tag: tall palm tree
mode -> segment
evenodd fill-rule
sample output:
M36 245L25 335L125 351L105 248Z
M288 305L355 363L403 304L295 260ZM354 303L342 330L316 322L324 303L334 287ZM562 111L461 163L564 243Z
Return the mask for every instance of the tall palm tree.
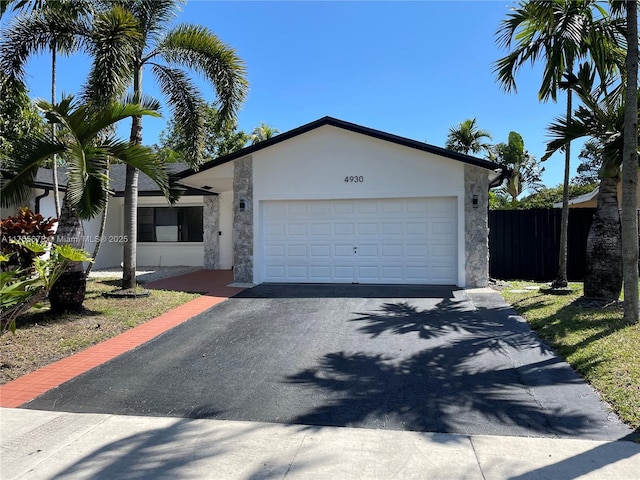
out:
M264 141L273 137L279 134L281 132L276 128L272 127L263 122L253 130L249 137L252 145Z
M79 48L77 23L90 14L90 3L83 0L16 0L14 1L3 1L0 10L0 17L10 7L23 14L16 16L6 29L6 34L0 44L0 67L9 74L9 82L22 81L24 64L29 56L45 49L49 51L51 56L51 103L56 104L57 72L57 54L68 55ZM61 216L57 162L55 153L52 158L52 170L55 212L57 217ZM51 138L56 136L56 124L51 124ZM7 93L6 89L0 87L0 92Z
M563 89L567 91L566 117L570 120L572 111L572 89L575 85L574 66L580 61L587 58L591 60L603 84L616 72L623 61L624 53L621 47L619 24L610 20L608 13L594 0L532 0L520 2L500 25L496 33L498 45L513 51L494 63L494 71L501 86L507 91L516 91L515 75L524 63L545 59L542 82L538 94L541 101L556 100L558 90ZM563 200L558 268L558 275L552 286L559 288L567 287L568 200L571 151L569 142L564 147L565 154Z
M624 300L623 304L624 320L629 324L639 322L638 273L638 235L637 196L638 182L637 178L638 164L638 138L635 134L638 128L638 107L633 102L634 95L638 88L638 24L637 19L638 13L636 0L626 1L627 17L627 45L626 68L627 73L626 98L627 109L625 113L625 118L622 187L622 243L624 290Z
M492 136L489 131L477 128L476 117L472 119L467 119L459 124L457 127L450 127L446 142L445 147L450 150L466 154L476 154L484 151L488 153L492 145L482 141L485 139L492 140Z
M624 95L604 96L600 90L592 91L593 78L581 75L575 90L583 105L577 108L573 116L558 119L550 125L549 131L553 139L548 145L544 158L548 158L568 142L583 137L589 137L599 143L601 155L600 184L596 211L588 237L586 267L584 286L585 296L616 301L619 297L622 285L622 256L620 231L621 227L617 194L617 187L624 158L625 100ZM633 101L636 105L640 99L638 93ZM638 136L637 127L634 135Z
M189 76L189 70L203 75L216 91L221 122L233 119L247 92L244 65L232 49L221 42L216 35L203 26L182 24L170 29L169 24L176 12L180 2L173 0L120 0L113 2L105 1L105 8L95 16L92 29L88 37L89 50L94 58L86 89L86 97L99 104L123 95L127 88L132 87L134 103L141 98L143 91L143 71L148 68L155 78L173 112L175 120L181 124L189 140L185 159L195 166L203 161L205 131L202 113L203 97ZM138 171L134 166L128 164L126 176L125 211L125 232L129 240L124 246L123 277L123 288L133 288L136 283L136 242ZM142 117L133 116L129 141L135 145L142 145ZM130 35L128 40L121 34L124 25L137 35Z

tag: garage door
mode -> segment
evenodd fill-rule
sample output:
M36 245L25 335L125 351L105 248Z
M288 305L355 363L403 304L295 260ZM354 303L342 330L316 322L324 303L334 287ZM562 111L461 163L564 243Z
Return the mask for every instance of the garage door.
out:
M263 254L262 268L263 278L266 282L419 284L457 284L457 271L456 198L435 198L381 199L314 201L264 201L261 206Z

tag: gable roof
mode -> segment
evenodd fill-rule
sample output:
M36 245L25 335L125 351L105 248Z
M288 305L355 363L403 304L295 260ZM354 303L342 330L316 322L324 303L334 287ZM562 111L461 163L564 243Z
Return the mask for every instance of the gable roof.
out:
M202 171L210 169L285 141L323 126L328 125L418 150L431 153L472 165L494 171L508 171L505 166L495 163L415 140L366 127L334 118L328 115L317 120L293 129L266 140L223 156L203 164L197 171L189 169L178 174L177 178L182 179Z

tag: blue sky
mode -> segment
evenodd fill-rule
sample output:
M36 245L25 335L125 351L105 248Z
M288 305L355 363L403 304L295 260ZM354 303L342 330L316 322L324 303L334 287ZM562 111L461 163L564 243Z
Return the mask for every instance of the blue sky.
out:
M539 159L544 154L548 123L564 112L564 96L559 96L559 103L539 103L537 98L542 66L524 65L517 77L518 92L508 94L500 89L492 72L492 62L508 53L495 45L495 31L513 3L508 1L438 1L390 2L288 1L272 2L190 0L175 21L207 25L246 62L251 91L239 115L239 128L249 132L262 121L283 132L327 115L443 147L449 128L475 116L480 127L491 131L494 142L506 141L509 131L515 130L523 136L526 148ZM88 70L88 60L77 56L59 61L59 92L77 93ZM32 96L49 98L49 57L33 57L28 66L28 84ZM544 183L552 187L562 182L563 155L558 153L545 163ZM144 119L143 143L154 144L166 120ZM145 92L158 97L149 73L143 80ZM579 145L573 147L573 173L578 162ZM203 94L212 101L214 92L203 85ZM3 18L3 29L9 19Z

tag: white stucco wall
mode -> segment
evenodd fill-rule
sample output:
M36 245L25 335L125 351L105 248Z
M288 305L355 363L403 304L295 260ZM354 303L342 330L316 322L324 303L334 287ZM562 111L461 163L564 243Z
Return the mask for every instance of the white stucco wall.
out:
M381 198L442 197L456 197L458 208L457 234L458 242L458 286L465 286L464 219L464 165L460 162L330 126L324 126L273 146L253 153L253 169L254 255L254 283L261 283L261 259L260 202L267 200ZM363 182L344 182L347 176L362 176Z

